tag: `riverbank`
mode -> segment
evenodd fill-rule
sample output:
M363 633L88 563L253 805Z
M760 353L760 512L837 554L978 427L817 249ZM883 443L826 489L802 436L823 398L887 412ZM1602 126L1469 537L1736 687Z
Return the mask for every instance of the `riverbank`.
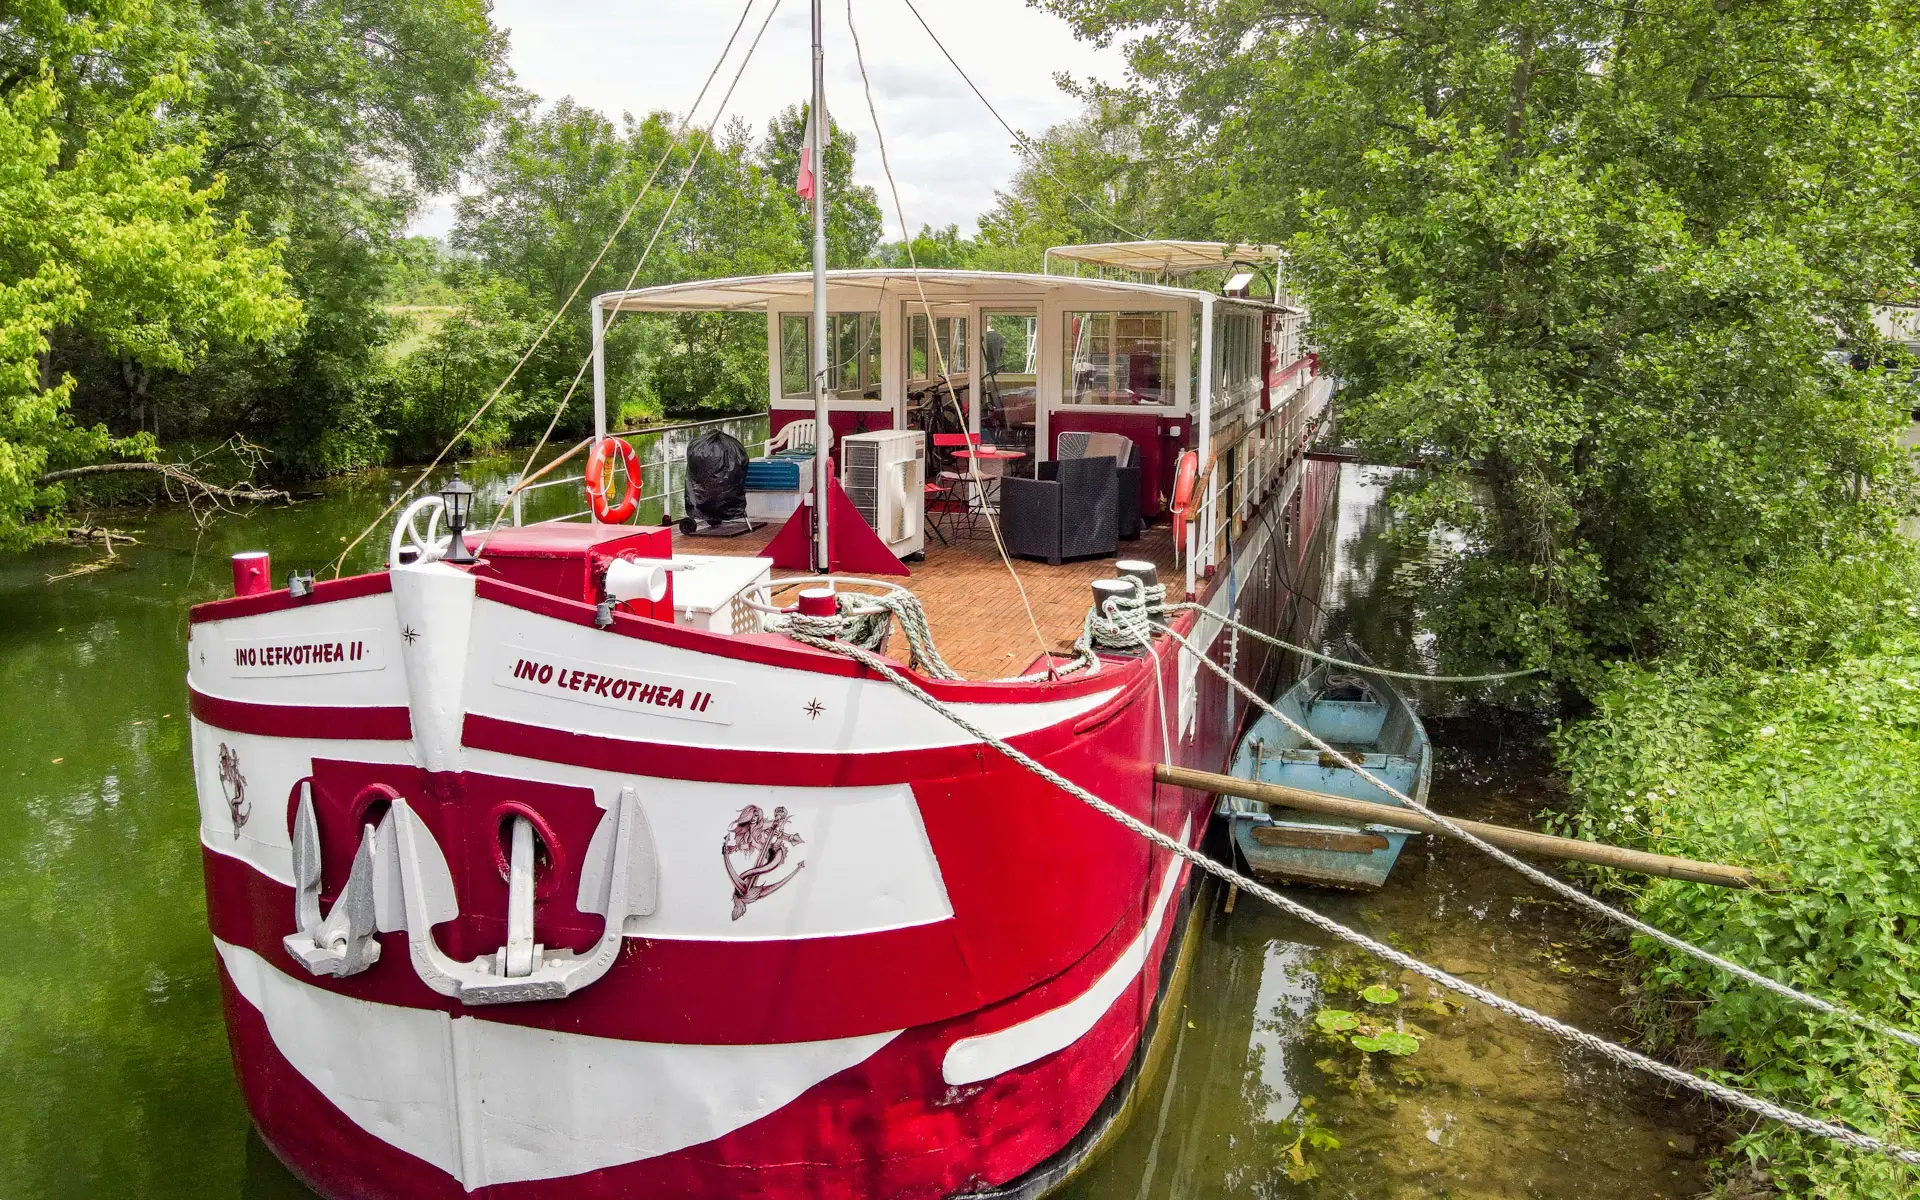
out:
M1725 604L1735 628L1704 626L1693 650L1646 666L1613 667L1592 715L1559 732L1559 761L1573 782L1570 828L1580 836L1756 867L1769 882L1762 891L1732 892L1661 881L1607 879L1646 921L1816 995L1839 1000L1908 1031L1920 992L1920 963L1912 953L1920 923L1920 648L1920 573L1910 547L1892 546L1775 580ZM1920 1071L1912 1048L1784 1001L1643 943L1629 975L1640 991L1636 1015L1659 1049L1691 1065L1720 1069L1731 1082L1782 1103L1909 1146L1920 1137ZM1920 1171L1763 1127L1739 1140L1732 1155L1749 1185L1807 1197L1901 1198L1920 1192Z

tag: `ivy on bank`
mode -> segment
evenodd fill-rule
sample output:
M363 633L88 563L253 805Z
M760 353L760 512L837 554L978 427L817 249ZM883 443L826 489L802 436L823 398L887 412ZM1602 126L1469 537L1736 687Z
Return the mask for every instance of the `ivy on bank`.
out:
M1578 836L1760 868L1770 881L1762 891L1732 892L1663 879L1634 885L1633 910L1649 922L1808 991L1835 997L1908 1029L1920 1000L1920 787L1920 565L1904 546L1850 555L1733 593L1698 611L1688 650L1649 666L1622 664L1610 670L1591 716L1562 730L1557 740L1579 804L1567 822ZM1722 1051L1729 1081L1774 1099L1910 1145L1920 1136L1920 1057L1902 1045L1788 1003L1649 944L1640 944L1649 1027L1676 1045L1703 1037ZM1774 1129L1749 1133L1736 1146L1785 1193L1813 1197L1902 1197L1920 1190L1920 1175L1887 1160L1850 1155Z

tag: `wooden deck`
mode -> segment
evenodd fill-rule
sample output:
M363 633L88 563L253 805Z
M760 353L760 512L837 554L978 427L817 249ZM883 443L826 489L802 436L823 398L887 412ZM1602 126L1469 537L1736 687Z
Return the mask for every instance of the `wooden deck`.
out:
M957 537L947 546L929 534L925 562L910 565L912 577L897 580L920 598L938 649L949 664L968 679L983 680L1021 674L1045 652L1065 652L1079 635L1091 600L1089 584L1096 579L1113 577L1117 558L1154 561L1171 594L1184 578L1175 568L1170 525L1154 524L1136 541L1120 541L1118 555L1053 565L1021 558L1012 559L1012 574L984 525L977 537ZM774 524L736 537L687 537L674 530L675 550L678 554L760 556L780 526ZM889 640L888 656L905 662L904 639L896 635ZM1016 574L1034 613L1032 625L1026 618L1012 575ZM801 576L804 572L775 570L775 578Z

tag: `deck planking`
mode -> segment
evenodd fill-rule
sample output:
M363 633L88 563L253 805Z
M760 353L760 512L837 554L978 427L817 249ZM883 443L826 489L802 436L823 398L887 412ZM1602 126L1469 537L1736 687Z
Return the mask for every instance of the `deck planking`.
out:
M1180 589L1169 524L1152 525L1135 541L1120 541L1117 555L1053 564L1014 557L1011 570L984 526L976 536L956 536L945 546L929 532L925 562L910 564L911 576L897 580L920 599L941 656L966 679L985 680L1021 674L1045 653L1066 653L1079 635L1091 601L1090 582L1114 576L1118 558L1152 560L1171 593ZM733 537L674 536L675 553L693 555L761 556L779 528L777 523ZM905 662L905 640L896 634L888 641L887 656ZM1033 611L1033 623L1026 620L1015 575ZM801 577L805 572L775 569L775 579Z

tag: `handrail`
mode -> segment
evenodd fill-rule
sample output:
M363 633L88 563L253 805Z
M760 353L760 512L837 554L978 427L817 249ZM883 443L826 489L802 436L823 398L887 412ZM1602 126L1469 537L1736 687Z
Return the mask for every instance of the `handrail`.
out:
M1194 485L1195 504L1188 514L1186 565L1188 592L1196 592L1204 571L1216 564L1220 551L1222 490L1231 489L1235 506L1226 526L1265 496L1300 463L1325 408L1313 409L1311 399L1314 375L1294 388L1284 401L1263 412L1247 414L1242 427L1230 442L1215 438ZM1224 489L1217 474L1226 455L1257 441L1257 452L1240 456Z

